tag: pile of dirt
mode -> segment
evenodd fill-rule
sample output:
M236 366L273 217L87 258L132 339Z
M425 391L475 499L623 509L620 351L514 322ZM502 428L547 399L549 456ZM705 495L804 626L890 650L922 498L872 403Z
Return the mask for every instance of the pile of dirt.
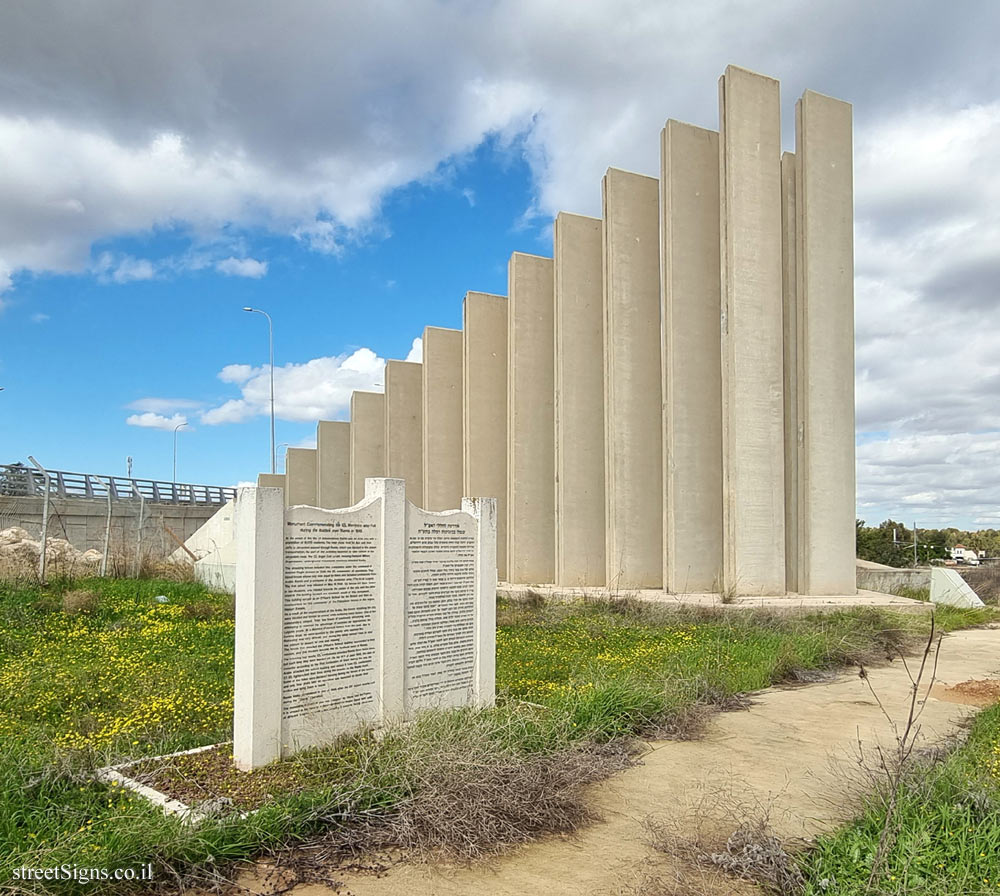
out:
M987 707L1000 701L1000 679L987 679L979 680L971 679L952 686L940 685L935 685L931 692L934 697L949 702L980 707Z

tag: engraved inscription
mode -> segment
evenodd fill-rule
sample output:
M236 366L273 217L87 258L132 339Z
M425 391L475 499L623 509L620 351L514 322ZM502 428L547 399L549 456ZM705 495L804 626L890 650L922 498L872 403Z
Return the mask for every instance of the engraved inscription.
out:
M377 563L379 544L378 525L373 521L355 517L346 519L285 520L282 703L282 715L285 720L307 717L323 712L369 706L375 702L377 648Z
M407 630L406 676L408 697L412 699L431 698L458 690L472 689L475 664L475 546L474 523L466 518L444 517L427 518L415 513L411 519L406 572Z

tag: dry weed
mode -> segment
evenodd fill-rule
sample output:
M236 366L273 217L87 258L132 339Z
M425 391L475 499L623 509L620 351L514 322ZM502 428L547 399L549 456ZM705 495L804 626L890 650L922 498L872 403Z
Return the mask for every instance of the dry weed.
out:
M96 592L80 589L65 592L62 599L62 609L67 615L92 614L98 609L100 597Z

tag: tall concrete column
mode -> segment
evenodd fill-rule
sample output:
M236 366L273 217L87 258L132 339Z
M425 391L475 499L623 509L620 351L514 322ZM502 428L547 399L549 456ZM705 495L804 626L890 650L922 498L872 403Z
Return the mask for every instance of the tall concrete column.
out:
M385 368L385 437L386 477L405 480L407 500L418 507L423 507L423 457L422 364L396 360L389 360Z
M350 507L350 423L345 421L320 421L317 425L317 482L316 486L318 506L327 509Z
M422 386L423 390L423 497L425 510L440 511L460 507L463 494L462 350L463 342L462 331L435 327L425 327L423 334Z
M853 287L853 185L852 110L850 104L807 90L796 106L797 323L798 337L798 407L801 432L799 462L799 588L807 594L853 594L856 590L855 549L854 314Z
M662 338L664 471L664 587L671 592L719 591L722 581L722 402L720 328L719 193L719 133L670 120L661 134L661 214L663 318Z
M286 449L285 472L286 479L285 496L286 506L303 505L315 506L317 502L316 483L317 453L315 449L290 447Z
M553 395L554 391L553 263L551 259L515 252L510 258L508 272L508 474L508 580L513 583L552 583L555 575L555 531L554 518L555 480Z
M560 212L554 223L554 323L555 353L554 386L555 442L555 519L556 559L555 583L564 586L602 586L606 583L605 542L604 365L595 361L603 357L603 293L602 220Z
M785 546L786 590L793 593L799 592L798 568L799 564L799 463L798 354L796 258L797 254L796 173L796 161L794 153L784 152L781 158L783 291L783 329L784 347L783 354L784 418Z
M507 581L506 545L507 541L507 358L508 302L506 297L469 291L463 303L463 466L464 492L466 497L492 497L497 499L497 567L500 580Z
M722 326L724 588L740 594L785 594L785 525L780 140L779 82L731 65L720 80L720 158Z
M259 473L257 477L257 486L269 488L285 488L285 474L277 474Z
M350 445L350 504L354 505L365 497L365 478L385 478L385 396L381 393L354 391L351 397L350 412L351 416Z
M608 587L624 588L660 588L663 582L662 499L662 394L660 360L659 209L659 188L657 179L610 168L603 179L605 429L606 451L606 562Z

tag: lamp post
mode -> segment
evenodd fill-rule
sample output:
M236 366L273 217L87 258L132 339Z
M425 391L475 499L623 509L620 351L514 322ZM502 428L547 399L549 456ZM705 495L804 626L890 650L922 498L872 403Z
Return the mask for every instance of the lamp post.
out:
M246 306L242 310L246 312L262 314L268 320L269 340L269 361L270 383L270 435L271 457L271 473L275 474L276 468L275 427L274 404L274 364L273 341L273 325L270 315L261 309Z
M177 477L177 433L179 429L187 426L186 421L176 425L173 429L173 477L172 481L176 491Z

